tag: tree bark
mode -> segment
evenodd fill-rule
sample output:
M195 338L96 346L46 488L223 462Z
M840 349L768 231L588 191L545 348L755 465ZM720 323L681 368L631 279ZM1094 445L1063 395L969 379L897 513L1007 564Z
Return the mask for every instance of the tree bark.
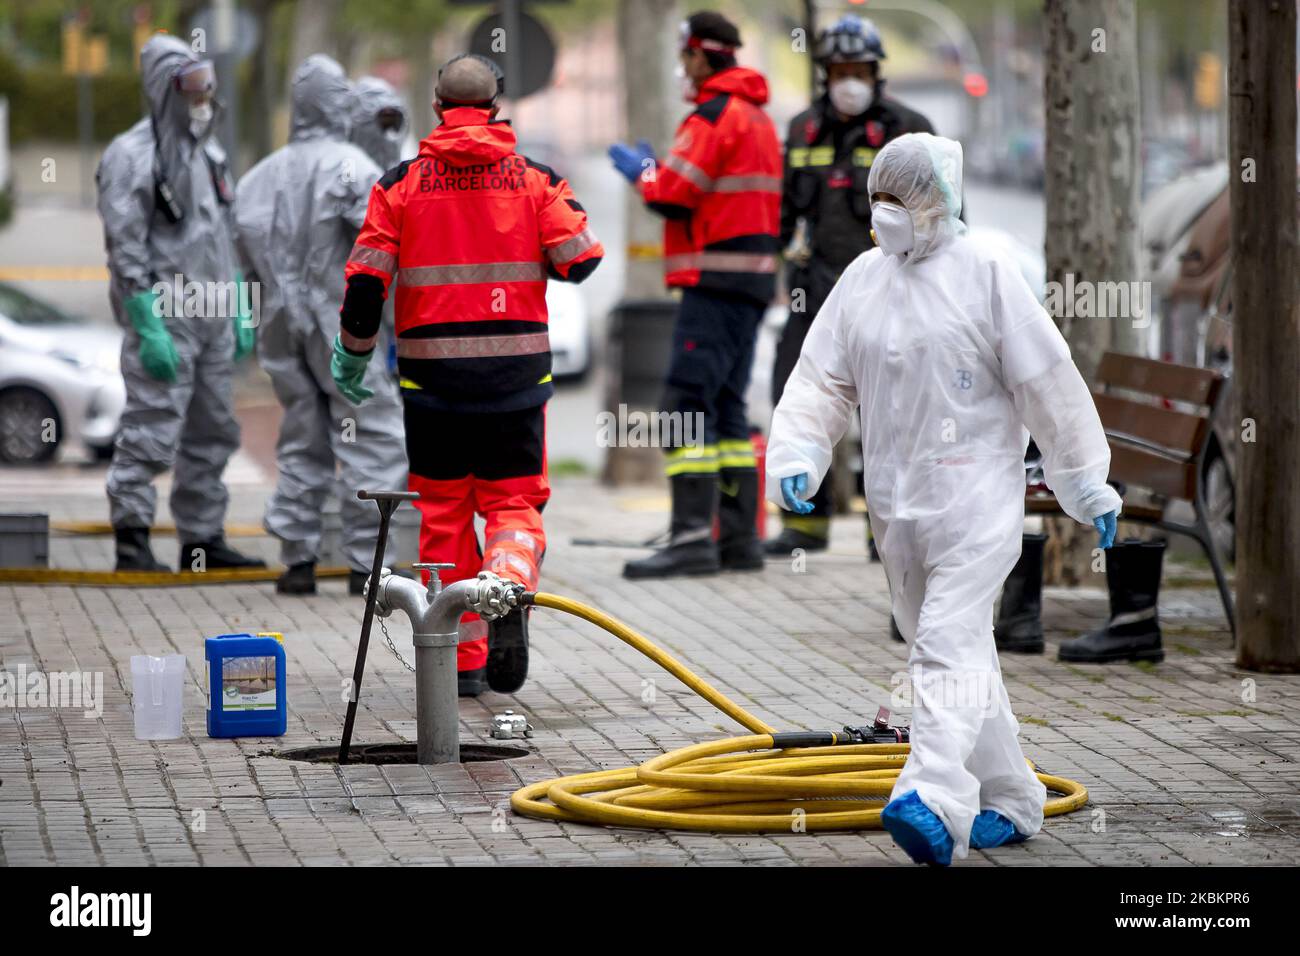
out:
M1045 171L1046 214L1045 247L1047 279L1058 288L1091 289L1097 294L1101 282L1135 283L1140 277L1138 251L1139 148L1140 138L1135 11L1133 0L1045 0L1045 106L1046 110ZM1091 385L1102 354L1109 348L1144 355L1148 314L1130 302L1123 315L1080 316L1059 297L1055 317L1072 349L1073 360ZM1093 580L1089 565L1096 532L1067 518L1045 520L1049 537L1044 556L1044 578L1047 583L1073 585Z
M622 89L627 141L644 138L652 144L658 157L664 157L671 145L676 125L689 108L674 95L673 70L677 62L675 40L680 17L677 0L619 0L616 27L622 70ZM626 253L623 298L627 300L666 299L663 277L663 219L647 210L636 187L625 188L624 239ZM602 476L607 484L640 483L661 479L663 454L659 448L614 446L608 449ZM611 348L609 354L615 361L606 378L606 409L616 412L622 397L620 350ZM610 346L622 336L615 316L609 326Z
M652 144L660 158L667 153L678 121L688 109L671 94L673 69L677 61L674 41L679 18L677 0L620 0L617 19L618 42L622 61L623 94L628 140L644 138ZM646 210L637 192L629 188L626 199L626 240L628 252L624 295L631 300L664 297L662 250L663 219Z
M1228 3L1230 126L1229 144L1233 325L1233 378L1241 419L1237 457L1236 503L1237 665L1253 670L1295 672L1300 670L1300 451L1300 393L1296 379L1300 363L1300 325L1298 321L1296 187L1296 7L1292 0L1232 0Z

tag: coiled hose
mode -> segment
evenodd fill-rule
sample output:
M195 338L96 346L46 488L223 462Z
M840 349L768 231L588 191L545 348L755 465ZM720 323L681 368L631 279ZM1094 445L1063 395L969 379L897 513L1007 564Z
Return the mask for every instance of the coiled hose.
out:
M689 746L657 756L637 767L572 775L524 786L511 796L513 811L537 819L637 828L743 833L871 829L880 827L880 814L909 751L908 743L851 743L848 733L781 733L729 699L636 631L605 613L574 600L549 593L526 594L523 603L563 611L601 627L654 661L752 734ZM1087 804L1087 788L1076 782L1035 771L1053 794L1044 807L1046 817L1070 812Z

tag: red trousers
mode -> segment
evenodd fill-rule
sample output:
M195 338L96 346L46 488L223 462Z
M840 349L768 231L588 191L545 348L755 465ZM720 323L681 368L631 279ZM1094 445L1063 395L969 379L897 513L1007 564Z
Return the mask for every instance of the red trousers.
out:
M486 570L536 591L546 541L541 514L549 496L544 439L544 406L512 412L462 413L428 409L419 403L419 397L407 395L404 404L407 448L410 464L409 489L421 495L415 506L421 511L420 561L454 563L454 568L439 574L447 585ZM465 614L460 622L461 638L458 648L458 670L471 671L486 666L487 626L476 614ZM481 545L475 527L475 515L485 519L484 539Z

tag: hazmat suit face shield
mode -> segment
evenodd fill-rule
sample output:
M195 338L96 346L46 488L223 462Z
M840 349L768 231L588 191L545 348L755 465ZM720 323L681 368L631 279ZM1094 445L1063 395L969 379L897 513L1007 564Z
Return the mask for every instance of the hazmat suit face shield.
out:
M962 148L954 141L924 133L904 135L890 142L877 154L868 179L869 195L888 194L909 216L913 240L908 249L900 216L893 203L873 203L873 228L883 251L891 253L885 243L893 244L892 254L905 255L911 261L926 257L953 236L964 234L966 227L960 220L962 188ZM885 207L882 221L875 220L876 205Z
M215 69L211 61L203 60L181 66L172 77L171 90L178 102L177 107L185 109L185 121L192 136L197 140L203 139L212 129L216 113L215 92L217 87Z

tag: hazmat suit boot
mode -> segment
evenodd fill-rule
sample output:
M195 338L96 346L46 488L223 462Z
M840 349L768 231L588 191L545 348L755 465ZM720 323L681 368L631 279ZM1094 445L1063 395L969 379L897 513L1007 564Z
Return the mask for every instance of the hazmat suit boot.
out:
M1106 553L1107 579L1110 604L1110 619L1106 627L1061 644L1058 655L1060 661L1098 663L1118 661L1145 661L1158 662L1164 659L1157 613L1158 594L1166 542L1162 539L1153 541L1129 540L1113 546Z
M1008 818L994 810L984 809L976 816L971 829L969 844L972 849L988 849L1023 842L1029 838L1025 835L1019 832Z
M763 570L765 564L764 549L758 537L756 524L759 501L759 480L756 470L749 468L721 469L719 480L719 528L718 551L722 570L739 571Z
M276 581L276 592L280 594L295 595L311 595L317 592L316 584L315 563L310 561L292 564Z
M718 547L712 536L713 516L716 510L718 477L716 473L688 473L671 476L672 511L669 545L644 559L626 562L622 576L631 579L651 579L690 575L716 574L720 568Z
M487 687L485 681L486 667L476 669L459 671L457 676L458 680L458 697L478 697Z
M116 545L116 570L120 572L169 572L171 569L157 560L152 552L149 540L149 528L133 527L131 528L116 528L114 532Z
M765 543L763 547L765 552L768 556L789 558L796 550L807 552L816 552L825 551L828 546L828 537L815 535L808 532L785 526L777 537Z
M1043 632L1041 618L1042 556L1047 535L1043 534L1023 534L1021 554L1003 586L998 615L994 628L996 647L1001 652L1026 653L1042 653L1044 649Z
M528 615L530 609L522 608L488 623L488 649L485 669L488 688L499 693L514 693L522 687L527 677L529 660L528 645Z
M890 801L881 812L881 823L898 845L917 863L947 866L951 864L954 842L940 818L920 799L916 791L912 790L901 796Z
M179 569L183 572L212 570L217 569L237 569L266 568L265 562L259 559L249 557L231 548L221 536L210 541L188 542L183 544L180 550Z

